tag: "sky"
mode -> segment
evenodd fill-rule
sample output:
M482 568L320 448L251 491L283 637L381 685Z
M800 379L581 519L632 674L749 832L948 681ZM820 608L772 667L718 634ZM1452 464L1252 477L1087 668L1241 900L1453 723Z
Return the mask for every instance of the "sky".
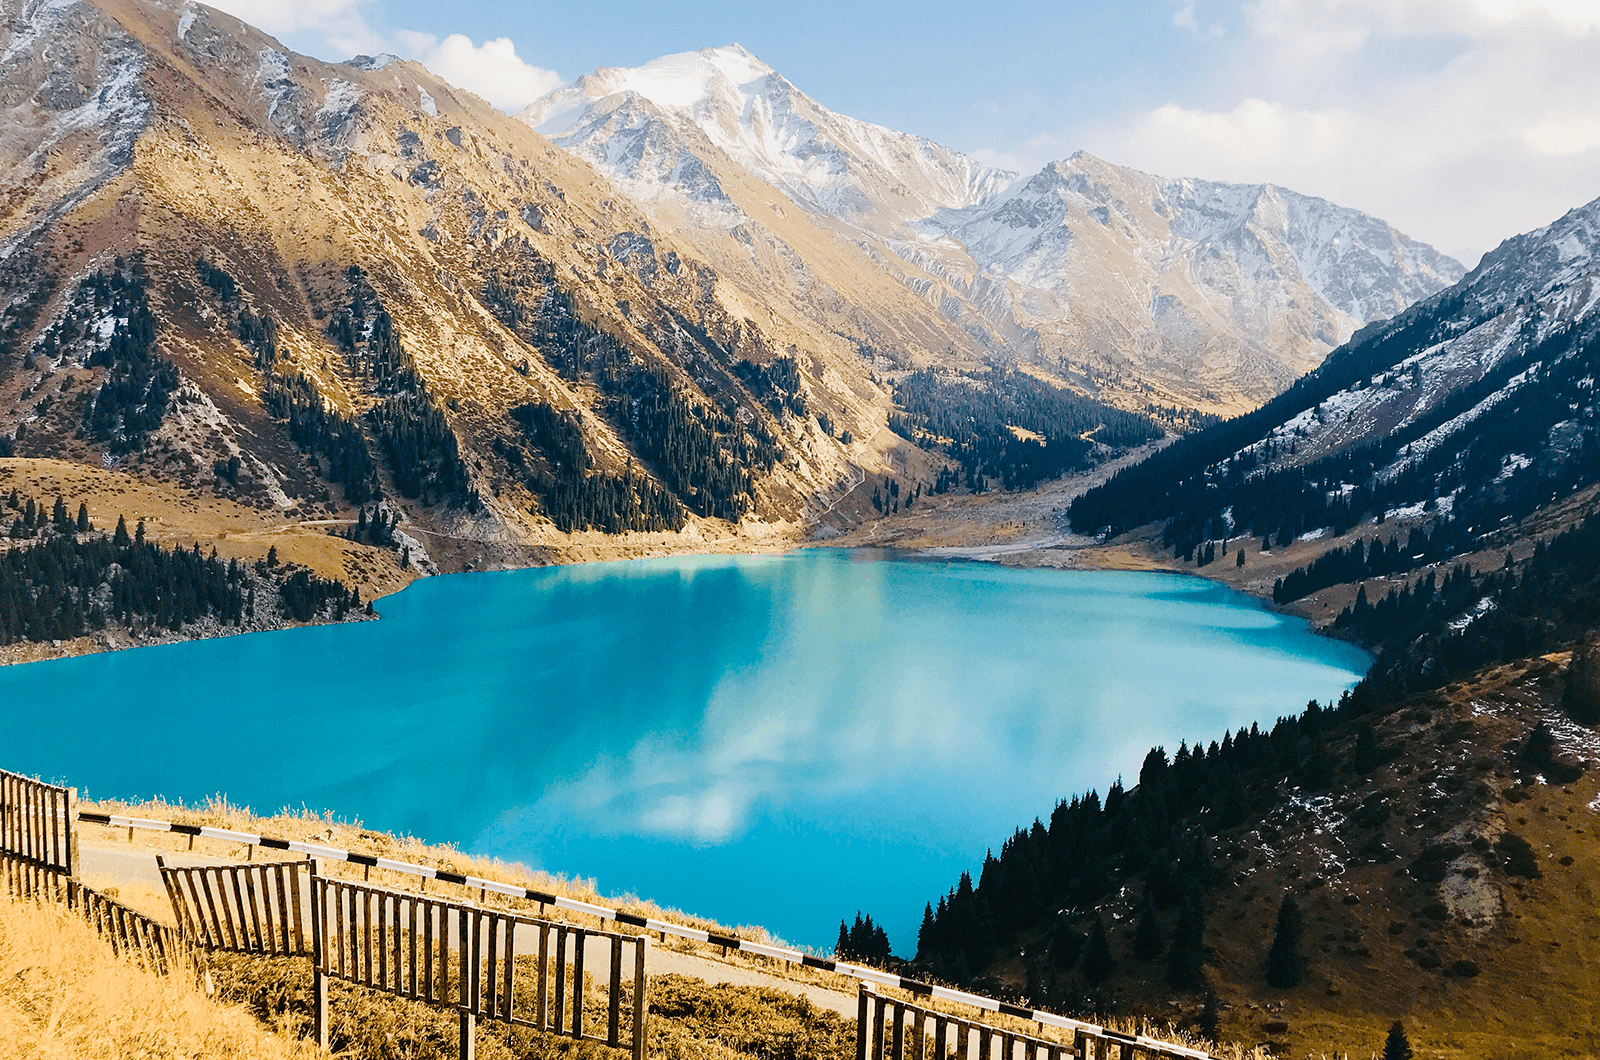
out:
M932 138L991 164L1027 173L1079 149L1162 176L1273 183L1367 211L1471 264L1477 254L1600 196L1600 0L1099 0L992 0L988 3L810 0L805 5L693 0L666 3L424 2L417 0L222 0L218 6L276 35L292 48L330 60L389 51L418 62L509 112L599 66L636 66L663 54L739 42L825 106L854 117Z

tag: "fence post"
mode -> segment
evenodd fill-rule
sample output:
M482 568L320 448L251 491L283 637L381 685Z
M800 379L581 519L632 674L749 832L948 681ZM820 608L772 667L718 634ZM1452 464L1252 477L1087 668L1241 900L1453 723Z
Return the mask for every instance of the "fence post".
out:
M314 1032L318 1046L325 1051L329 1049L329 1026L328 993L325 971L326 953L326 897L320 871L320 860L314 857L309 859L309 890L312 907L311 920L313 939L313 992Z
M78 831L76 825L78 806L78 789L70 786L67 790L65 827L67 834L67 874L72 880L78 877L80 864Z
M473 1015L469 1012L461 1012L460 1017L460 1045L459 1052L460 1060L475 1060L475 1023Z
M646 995L647 991L646 965L647 951L650 942L648 934L641 934L636 949L634 974L635 980L632 1060L645 1060L646 1042L647 1038L646 1031L648 1008Z
M864 981L859 984L858 995L858 1012L856 1060L867 1060L869 1027L869 1015L870 1005L868 984Z

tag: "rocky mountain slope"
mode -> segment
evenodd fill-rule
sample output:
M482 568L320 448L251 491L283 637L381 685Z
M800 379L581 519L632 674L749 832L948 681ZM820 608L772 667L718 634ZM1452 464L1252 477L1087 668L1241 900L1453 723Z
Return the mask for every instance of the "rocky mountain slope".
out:
M1419 516L1446 528L1451 550L1467 549L1473 541L1595 481L1600 469L1594 384L1600 348L1600 292L1596 289L1598 199L1534 232L1506 241L1459 283L1383 323L1368 326L1315 370L1257 412L1192 436L1076 501L1070 514L1076 527L1116 534L1153 521L1164 522L1166 542L1184 555L1206 540L1245 536L1286 544L1298 535L1340 534L1367 521Z
M767 214L767 243L730 233L710 250L642 212L597 169L416 65L379 56L334 65L296 54L235 18L182 0L4 0L0 15L0 451L25 491L37 460L109 468L213 502L352 535L380 509L407 567L422 571L656 550L744 547L801 536L823 511L842 517L868 471L928 480L939 461L886 429L891 398L873 376L876 350L913 362L981 366L988 349L858 248L818 236L810 215L754 177L730 177L729 195ZM927 194L955 206L985 193L998 178L974 171L966 200L931 185ZM929 174L944 174L948 160L929 144ZM791 245L821 245L800 265ZM883 165L898 164L900 145L886 144Z
M1268 185L1241 186L1154 177L1078 154L1022 181L926 140L834 114L736 44L665 57L634 69L604 68L534 103L519 117L604 170L654 216L684 226L708 254L729 234L746 245L784 246L788 266L804 275L838 254L865 255L983 343L991 359L1021 357L1086 392L1112 396L1125 406L1163 405L1217 412L1247 409L1281 390L1361 325L1390 315L1461 277L1461 265L1370 216ZM803 240L774 230L774 219L807 213L814 227ZM766 186L766 195L734 192L752 178Z

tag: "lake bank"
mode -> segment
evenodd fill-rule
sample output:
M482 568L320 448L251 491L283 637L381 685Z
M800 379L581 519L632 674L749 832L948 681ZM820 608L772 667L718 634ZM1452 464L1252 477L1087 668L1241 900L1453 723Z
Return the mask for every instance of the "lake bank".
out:
M609 892L631 891L733 923L761 923L789 940L828 947L840 918L864 908L906 940L927 902L1015 828L1069 794L1135 774L1149 746L1205 739L1335 697L1365 672L1367 656L1217 584L1175 575L1034 570L932 560L904 563L821 549L778 555L676 558L431 578L377 604L384 621L170 645L0 671L0 696L11 702L66 701L91 705L65 742L45 715L20 718L11 768L70 778L96 796L200 799L222 792L241 805L331 807L380 829L458 843L472 852L599 878Z

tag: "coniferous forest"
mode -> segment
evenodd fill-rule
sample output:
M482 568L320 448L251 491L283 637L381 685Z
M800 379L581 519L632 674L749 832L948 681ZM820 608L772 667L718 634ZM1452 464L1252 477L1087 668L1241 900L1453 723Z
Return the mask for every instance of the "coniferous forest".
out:
M258 593L275 595L281 617L304 622L325 614L337 619L363 607L357 592L336 581L322 578L304 569L279 567L275 553L251 566L202 552L199 546L167 549L146 540L143 521L131 532L122 518L111 532L91 527L86 507L80 504L77 518L70 517L65 502L59 497L49 518L40 503L11 494L3 506L13 514L10 536L17 544L0 554L0 644L71 639L114 626L128 629L177 631L207 618L225 626L255 625Z
M395 486L403 496L422 499L425 504L444 503L477 511L481 504L460 451L459 442L441 407L427 389L410 355L402 348L391 317L359 267L351 265L346 274L348 303L333 315L327 332L344 353L349 367L358 378L367 378L381 398L365 417L393 475ZM349 459L360 462L352 449L346 453Z
M156 326L147 298L147 281L140 258L119 259L111 269L85 277L75 293L74 308L51 326L29 354L30 358L54 358L91 336L91 329L99 329L104 341L94 343L86 365L107 368L106 377L86 408L82 427L86 436L120 453L143 448L149 435L160 426L179 383L177 367L154 347Z
M1183 746L1170 758L1160 747L1148 752L1134 789L1115 783L1102 798L1095 790L1058 804L1048 819L1019 830L985 861L976 881L968 873L926 910L915 959L931 973L958 982L973 982L1016 932L1050 922L1056 910L1077 912L1046 937L1050 967L1064 979L1071 973L1090 985L1109 971L1095 955L1095 906L1115 890L1138 882L1142 917L1169 910L1170 935L1146 938L1145 950L1166 949L1165 980L1177 988L1195 987L1206 933L1207 891L1221 879L1211 846L1220 835L1280 805L1287 789L1313 795L1328 788L1337 775L1362 775L1376 767L1384 750L1373 741L1371 720L1401 708L1413 693L1442 687L1491 665L1572 646L1600 624L1600 573L1592 559L1600 550L1600 515L1594 515L1538 547L1526 562L1477 575L1464 565L1452 567L1442 580L1430 572L1372 604L1363 593L1335 622L1380 653L1368 675L1336 705L1315 704L1265 731L1253 725L1204 746ZM1549 734L1535 730L1521 759L1547 776L1572 779L1584 768L1564 758ZM1512 876L1538 873L1514 833L1507 833L1494 853ZM1568 697L1568 709L1587 724L1600 719L1588 693ZM1442 878L1442 864L1427 861L1432 852L1407 871L1417 879ZM1368 827L1384 820L1384 804L1363 806L1357 820ZM1342 757L1335 757L1328 742L1335 732L1348 737ZM1392 857L1377 840L1363 855L1378 859ZM1275 968L1292 970L1295 963L1280 953Z
M1192 556L1196 547L1209 540L1243 535L1285 544L1301 534L1325 528L1339 535L1367 519L1412 506L1431 511L1443 502L1450 516L1449 547L1453 549L1600 478L1600 444L1589 390L1600 354L1600 338L1576 328L1562 328L1497 363L1478 381L1460 388L1434 408L1381 439L1299 464L1283 465L1297 445L1295 433L1273 427L1302 412L1320 413L1325 399L1345 387L1412 385L1411 370L1396 367L1414 343L1452 333L1451 299L1437 299L1410 310L1392 332L1367 328L1316 370L1260 409L1181 440L1074 501L1069 512L1073 525L1083 531L1103 530L1114 535L1151 523L1162 523L1164 541L1176 555ZM1459 443L1436 444L1430 433L1471 410L1475 417ZM1550 446L1553 431L1569 438L1559 450ZM1507 463L1510 454L1534 454L1519 465Z
M685 522L684 508L674 496L630 464L621 476L595 470L579 423L580 412L560 412L546 404L529 404L512 410L530 443L544 456L544 467L537 467L519 447L503 443L498 450L524 476L531 489L539 496L543 512L563 531L597 529L607 532L680 530Z
M911 374L895 385L895 400L904 412L890 415L889 427L912 443L947 453L960 464L965 485L970 489L982 489L984 479L997 479L1004 489L1023 489L1087 466L1097 443L1115 449L1133 447L1160 437L1163 430L1147 417L1114 408L1051 385L1020 372L996 368L981 375L962 376L923 370Z
M603 395L597 409L686 508L700 515L737 521L755 505L754 474L769 471L780 457L778 443L759 423L741 424L732 411L695 401L664 366L579 318L570 297L556 285L553 269L534 255L488 273L482 295L485 305L568 379L594 384ZM561 487L572 499L560 501L561 510L606 513L615 507L631 508L612 477L590 476ZM805 407L790 379L791 363L744 371L762 392L780 396L778 407ZM662 509L660 503L639 495L640 512ZM552 464L562 459L559 452L545 454ZM641 482L644 476L629 473L622 477ZM612 518L625 521L633 517L621 512ZM592 500L582 497L585 490L597 494Z
M273 417L285 421L290 438L305 452L314 453L328 462L330 480L340 484L349 503L360 505L382 497L375 465L366 440L357 422L327 407L316 387L298 371L292 378L268 373L262 391L262 404Z

